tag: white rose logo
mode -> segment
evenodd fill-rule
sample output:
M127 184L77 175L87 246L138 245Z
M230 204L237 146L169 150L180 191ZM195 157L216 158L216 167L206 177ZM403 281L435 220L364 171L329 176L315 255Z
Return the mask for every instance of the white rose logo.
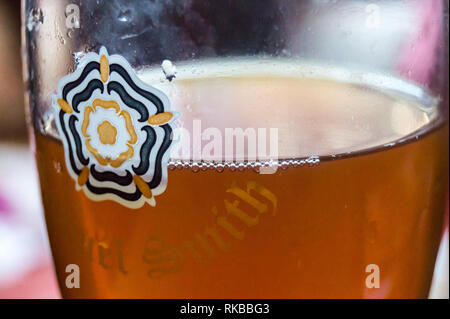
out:
M77 189L82 189L89 198L96 201L105 200L113 200L131 208L140 208L146 203L156 206L155 197L163 193L167 186L167 165L172 144L172 133L175 128L175 114L170 111L170 103L164 93L140 81L127 61L120 55L109 55L103 46L98 53L88 53L83 59L75 72L66 76L59 81L57 94L53 98L53 104L57 112L57 126L64 146L67 170L74 179Z

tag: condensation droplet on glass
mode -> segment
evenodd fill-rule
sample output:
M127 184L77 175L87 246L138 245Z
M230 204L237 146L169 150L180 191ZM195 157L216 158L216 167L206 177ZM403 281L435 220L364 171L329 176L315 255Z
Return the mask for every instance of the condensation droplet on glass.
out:
M32 8L29 13L28 15L27 22L27 30L31 32L31 31L40 29L39 28L39 25L43 23L44 22L44 18L42 10L39 8Z
M81 61L81 60L86 54L86 52L82 51L76 51L78 52L74 52L73 54L75 66L78 66Z
M163 71L165 75L167 80L172 81L176 76L176 68L172 63L171 61L166 59L166 60L163 61L161 65L162 71Z
M131 11L129 10L124 10L126 11L121 11L118 16L118 20L121 22L130 22L131 20Z
M62 45L64 45L66 41L63 35L59 33L57 34L57 38Z

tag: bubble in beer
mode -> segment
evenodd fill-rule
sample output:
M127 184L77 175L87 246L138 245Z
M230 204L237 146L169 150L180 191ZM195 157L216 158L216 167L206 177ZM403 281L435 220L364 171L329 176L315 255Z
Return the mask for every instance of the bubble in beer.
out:
M216 166L216 170L217 172L222 173L224 170L224 165L222 164L217 164Z
M183 168L183 162L179 161L176 162L176 167L178 170L182 170Z
M300 167L306 164L309 166L316 166L321 160L317 157L309 157L311 158L297 160L297 159L278 161L271 160L265 161L243 162L227 162L205 161L198 162L177 160L175 161L171 160L168 164L168 170L179 170L186 169L196 173L201 171L204 172L210 170L221 173L227 170L231 172L237 172L252 171L259 174L262 168L275 168L279 167L283 170Z
M200 168L198 164L195 162L193 162L191 168L192 172L196 173L199 172Z

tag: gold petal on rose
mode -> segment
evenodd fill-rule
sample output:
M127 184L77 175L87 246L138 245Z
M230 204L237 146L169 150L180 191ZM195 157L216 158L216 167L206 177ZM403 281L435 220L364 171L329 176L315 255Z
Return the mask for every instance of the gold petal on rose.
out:
M100 73L102 82L104 82L104 83L108 81L110 69L109 68L109 64L107 59L105 55L102 55L100 58Z
M72 108L68 103L68 102L63 99L59 98L57 101L60 107L65 113L70 114L73 112Z
M90 106L89 106L84 109L84 115L82 124L81 129L82 133L84 137L88 138L90 137L87 132L87 129L89 125L90 119L90 113L94 112L93 108Z
M117 134L117 130L109 121L105 120L97 127L98 136L101 143L107 145L114 145L116 142Z
M146 182L138 175L134 175L133 178L133 180L137 187L143 195L144 197L148 198L152 198L153 196L152 192L150 188Z
M86 184L88 180L89 176L89 168L85 166L81 169L81 171L78 177L78 182L79 186L82 186Z
M107 109L111 108L115 109L116 113L119 113L120 109L120 107L118 103L116 101L112 100L104 100L96 98L92 103L93 108L94 106L94 110L98 107L103 107L101 108Z
M134 145L137 141L137 135L135 131L133 126L131 117L129 113L127 111L123 110L122 110L119 115L124 117L126 127L128 132L130 136L130 140L127 142Z
M157 126L163 125L169 122L173 117L173 113L169 112L162 112L164 113L159 113L151 116L149 117L148 122L150 125Z
M108 158L103 158L100 154L90 143L90 139L87 139L85 142L86 148L94 155L97 160L101 165L106 166L109 162Z
M110 160L110 165L115 168L117 168L121 166L125 161L132 157L134 153L134 149L130 145L126 145L128 146L128 150L120 154L115 160L111 161Z

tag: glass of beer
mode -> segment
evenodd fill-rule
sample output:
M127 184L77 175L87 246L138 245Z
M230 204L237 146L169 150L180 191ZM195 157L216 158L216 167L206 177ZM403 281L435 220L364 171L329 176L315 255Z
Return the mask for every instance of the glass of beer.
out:
M32 150L35 154L50 244L62 297L73 298L427 298L448 205L448 1L299 1L277 0L251 1L225 0L148 1L128 0L23 0L22 4L24 76Z

